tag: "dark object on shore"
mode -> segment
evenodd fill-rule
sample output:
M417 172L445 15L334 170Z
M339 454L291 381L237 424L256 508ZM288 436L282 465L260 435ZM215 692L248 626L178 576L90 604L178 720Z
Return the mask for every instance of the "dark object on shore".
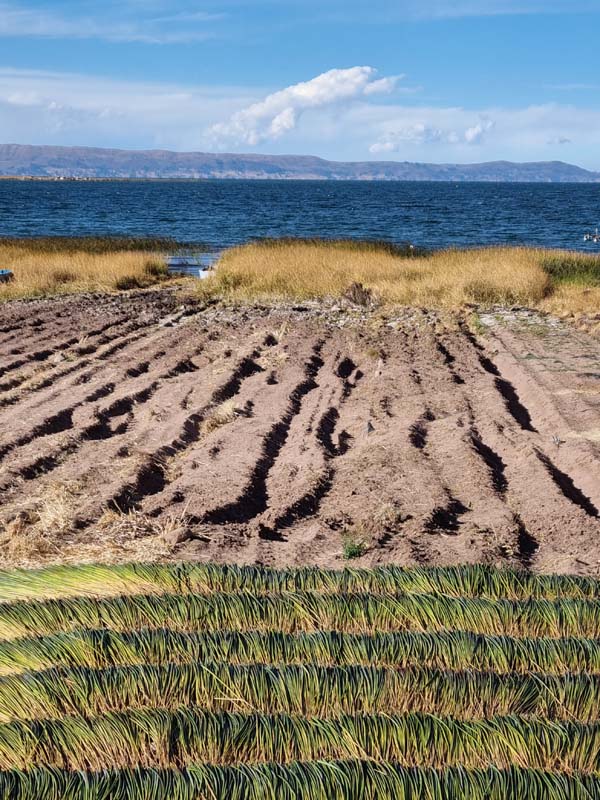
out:
M369 289L365 287L362 283L354 282L346 289L343 295L345 298L355 305L363 307L372 307L375 302L373 292Z
M5 269L0 269L0 283L8 283L14 281L14 274L11 270Z

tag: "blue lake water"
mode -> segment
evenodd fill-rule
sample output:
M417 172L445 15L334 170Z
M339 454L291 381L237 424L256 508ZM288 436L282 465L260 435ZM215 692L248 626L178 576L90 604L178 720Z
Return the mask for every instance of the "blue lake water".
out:
M188 181L32 182L0 180L0 236L103 235L158 236L220 248L262 237L298 236L349 237L405 242L428 247L467 246L501 244L559 247L600 253L600 245L583 242L583 234L600 226L600 184L505 184L469 183L278 181Z

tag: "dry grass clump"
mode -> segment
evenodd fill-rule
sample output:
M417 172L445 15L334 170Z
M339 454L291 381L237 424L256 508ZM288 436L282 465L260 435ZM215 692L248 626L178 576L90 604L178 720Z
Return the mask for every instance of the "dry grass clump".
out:
M201 431L203 435L207 435L219 428L233 421L236 417L238 413L234 399L230 399L225 401L214 409L202 422Z
M159 560L170 556L175 543L184 538L187 529L184 512L154 519L136 510L125 513L108 509L99 520L102 537L91 536L85 531L77 531L77 514L84 488L75 481L64 483L50 483L37 498L13 518L0 525L0 567L36 568L50 565L93 562L101 560L105 563L122 563L140 559Z
M169 555L171 551L171 545L184 538L187 532L187 528L185 511L177 514L172 514L159 518L153 518L138 510L134 509L126 513L111 509L107 509L99 521L99 526L102 531L102 541L122 550L130 558L142 557L147 558L157 558Z
M46 563L54 557L60 558L73 524L80 488L75 482L69 483L51 483L34 502L30 508L22 510L15 518L6 523L0 533L0 563L12 566L17 563L23 566L35 566Z
M14 280L8 283L0 283L0 301L28 297L38 297L83 291L102 291L123 290L146 287L165 279L168 273L160 250L149 250L138 240L65 239L49 240L12 240L0 239L0 268L10 269L14 274Z
M466 251L450 250L427 254L412 255L382 246L351 242L287 241L255 243L228 251L221 259L212 288L235 299L277 298L296 299L345 296L352 285L360 284L382 303L436 307L455 307L465 303L500 304L537 304L548 294L551 282L536 251L516 248L491 248Z

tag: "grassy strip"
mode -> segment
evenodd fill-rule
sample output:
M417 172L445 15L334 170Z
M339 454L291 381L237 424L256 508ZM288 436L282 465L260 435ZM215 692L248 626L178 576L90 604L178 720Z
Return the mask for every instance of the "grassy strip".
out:
M163 254L172 249L172 243L167 240L152 239L85 237L72 239L59 237L57 238L21 239L0 238L0 266L12 270L14 278L11 282L0 284L0 301L27 298L41 297L85 291L109 291L142 288L158 283L168 277Z
M103 629L85 630L0 642L0 676L60 667L79 667L102 668L132 665L223 661L235 664L300 664L308 662L323 666L339 665L388 666L403 668L422 666L430 669L492 671L499 674L536 672L549 674L586 673L600 675L600 641L592 639L560 638L556 639L535 639L480 635L465 631L416 632L359 634L346 634L333 631L293 634L274 632L237 632L225 631L194 633L161 628L124 632Z
M216 295L234 301L275 302L280 299L295 300L330 297L347 298L372 307L380 304L457 309L473 303L483 307L497 305L522 305L560 314L595 313L600 302L600 257L575 252L544 250L520 247L495 247L472 249L452 249L428 253L417 250L396 249L374 242L307 240L296 240L256 242L227 251L221 259L216 274L198 289L203 296Z
M209 662L201 664L140 665L98 670L83 667L6 677L0 680L0 721L44 719L70 714L86 716L103 714L123 709L162 708L175 711L180 707L193 706L208 711L253 711L258 713L329 717L341 714L382 713L406 714L411 711L469 719L514 715L544 717L548 719L594 722L600 719L600 677L582 674L561 676L537 674L499 674L488 672L444 671L415 668L407 670L364 666L324 667L311 664L279 666L251 665L243 666Z
M104 597L128 594L203 593L248 591L256 594L289 591L401 593L438 594L453 597L479 597L516 600L535 598L552 600L561 598L584 599L600 599L600 581L585 577L552 575L536 576L527 573L478 565L441 568L406 568L391 566L366 569L325 570L311 567L281 570L257 566L181 564L171 565L152 564L59 566L38 570L0 571L0 602L9 602L23 599L60 598L81 596Z
M369 305L405 305L427 307L459 308L466 304L539 306L544 309L564 312L593 311L597 309L600 286L600 257L575 252L542 250L522 247L495 247L472 249L452 249L429 253L372 242L284 239L251 243L227 251L221 259L215 276L199 288L204 295L212 293L237 301L273 301L279 298L290 300L330 297L349 297Z
M26 769L36 765L47 765L65 769L93 770L144 767L181 768L199 761L218 765L300 761L362 758L397 762L403 766L442 768L461 766L473 769L484 769L492 765L504 770L514 765L534 769L592 774L600 772L600 726L513 717L497 717L487 720L466 721L423 714L342 716L334 718L313 718L279 715L204 712L193 708L182 708L172 712L156 709L112 713L89 719L78 717L0 725L0 769Z
M353 633L416 631L467 630L484 634L533 637L569 637L598 638L600 634L600 602L584 600L535 600L518 602L422 595L321 594L306 592L276 594L260 596L244 592L236 594L136 596L94 600L87 598L23 602L0 606L0 639L8 640L26 636L66 632L82 628L106 628L123 631L145 628L163 628L167 619L171 629L185 631L253 630L295 633L328 630Z
M362 284L375 302L432 307L457 307L467 303L514 305L532 305L542 300L551 289L551 280L541 264L545 253L531 249L503 247L441 251L425 254L418 252L416 256L394 251L377 243L346 241L302 240L298 239L256 242L231 249L222 256L215 277L200 288L202 292L213 291L234 300L301 299L344 296L353 284Z
M570 775L512 767L506 771L493 768L471 771L460 767L438 771L426 768L406 768L394 763L353 760L325 762L297 762L284 765L270 764L247 766L218 767L202 765L182 770L139 769L135 770L112 770L94 773L74 772L45 768L0 773L0 799L9 800L139 800L198 800L205 797L214 800L373 800L523 800L590 800L600 795L600 778L586 775Z
M577 254L568 254L560 252L554 254L547 254L543 262L543 267L556 283L576 285L591 287L600 286L600 257L595 255Z

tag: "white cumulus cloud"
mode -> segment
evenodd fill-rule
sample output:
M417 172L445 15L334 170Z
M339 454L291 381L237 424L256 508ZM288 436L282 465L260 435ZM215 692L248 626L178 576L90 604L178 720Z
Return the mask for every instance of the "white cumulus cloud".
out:
M370 146L370 152L374 154L393 153L400 151L406 144L413 144L422 145L426 144L471 145L481 144L485 136L494 126L494 122L487 118L482 118L477 123L462 130L447 128L436 127L419 122L396 129L388 131L377 141Z
M483 119L475 125L467 129L464 133L464 140L469 144L477 144L481 143L486 133L490 131L494 126L494 122L488 119Z
M344 69L333 69L305 82L298 83L269 95L265 98L233 114L228 121L212 126L209 133L216 147L246 145L255 146L265 141L278 139L295 128L302 113L309 109L315 109L352 101L378 94L388 93L392 91L400 77L375 78L376 70L368 65Z

